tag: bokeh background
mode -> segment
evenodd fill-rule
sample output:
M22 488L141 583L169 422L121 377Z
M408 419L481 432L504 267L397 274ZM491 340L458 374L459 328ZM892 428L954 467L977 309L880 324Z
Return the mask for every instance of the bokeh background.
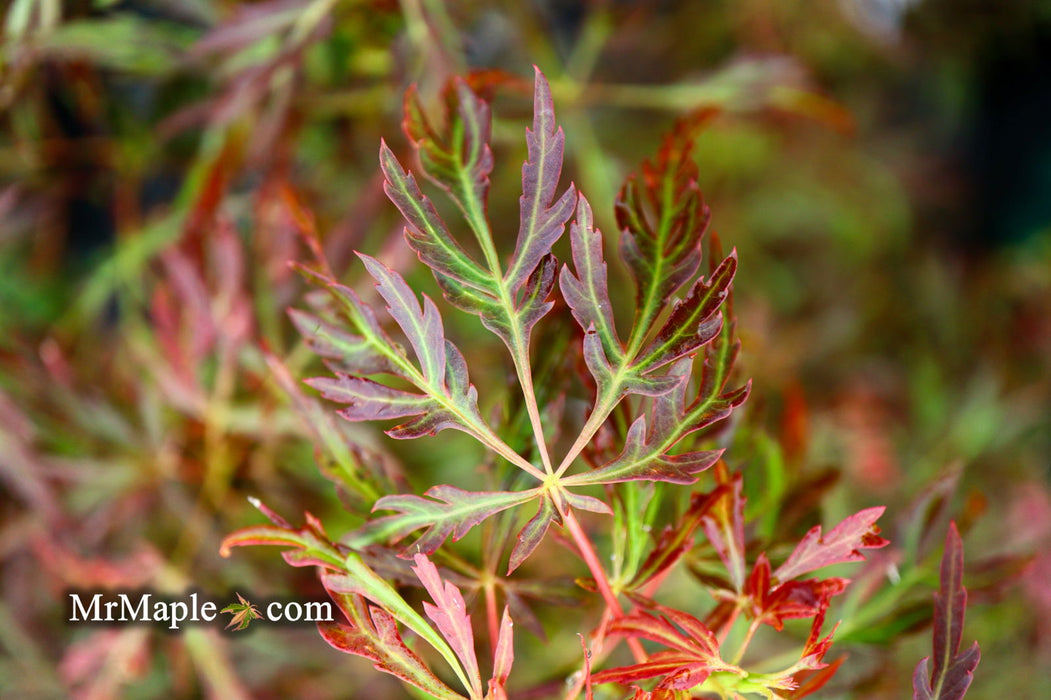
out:
M745 471L755 505L774 493L799 520L816 508L831 520L863 505L889 504L884 533L898 543L923 520L932 534L908 551L935 559L950 516L964 530L971 604L964 638L980 640L983 656L969 698L1038 697L1051 686L1051 92L1051 3L1045 1L829 0L443 2L376 0L13 0L4 5L0 70L0 694L7 698L347 698L402 697L396 685L327 647L310 628L259 628L239 637L200 626L175 636L144 628L73 628L63 622L64 590L113 587L314 596L320 590L310 571L289 569L272 551L217 555L223 535L260 519L244 498L255 494L290 518L310 509L337 535L355 524L325 478L311 411L325 410L295 387L312 362L284 315L308 290L286 263L310 258L297 231L309 210L334 268L350 281L361 279L351 251L361 249L410 266L395 210L383 197L376 156L381 136L402 153L401 96L412 82L432 105L447 77L476 70L496 101L493 217L515 212L533 63L547 73L567 140L567 175L588 195L603 230L613 231L612 205L622 177L652 152L677 118L716 109L696 148L702 183L723 243L739 250L741 266L735 287L743 373L754 378L753 394L728 459ZM912 666L925 654L933 567L925 566L913 589L881 599L894 612L846 635L839 648L852 656L820 698L909 698ZM342 425L348 440L375 441L377 434ZM478 327L450 319L454 334L467 339Z

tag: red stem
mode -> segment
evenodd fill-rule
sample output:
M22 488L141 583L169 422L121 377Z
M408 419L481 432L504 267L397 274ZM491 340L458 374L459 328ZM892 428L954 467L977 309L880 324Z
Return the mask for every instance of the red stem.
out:
M487 581L484 587L487 621L489 632L490 650L495 659L496 648L498 640L499 628L495 591L495 587L491 581Z
M563 520L569 531L591 573L608 608L615 618L623 616L624 612L611 587L605 571L589 538L577 520L573 511L568 509L563 516ZM626 642L637 662L641 663L646 660L647 656L638 639L634 638L627 638Z

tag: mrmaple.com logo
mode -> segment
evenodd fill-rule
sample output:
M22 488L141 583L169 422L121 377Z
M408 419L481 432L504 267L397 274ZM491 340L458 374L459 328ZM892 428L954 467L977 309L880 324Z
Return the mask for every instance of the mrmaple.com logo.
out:
M169 631L179 631L184 624L205 624L228 621L225 629L244 630L255 620L287 624L310 624L334 621L331 601L270 599L254 604L238 592L233 602L207 600L198 592L192 592L180 598L163 597L149 591L72 591L67 593L67 622L74 624L93 624L110 625L141 624L154 625ZM219 615L231 615L228 619Z

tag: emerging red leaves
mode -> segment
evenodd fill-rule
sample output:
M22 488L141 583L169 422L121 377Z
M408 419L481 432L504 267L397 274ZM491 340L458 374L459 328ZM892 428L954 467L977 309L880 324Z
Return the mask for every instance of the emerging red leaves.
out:
M745 592L750 598L754 618L781 631L784 619L809 618L823 615L828 606L831 597L844 591L848 581L842 578L816 579L801 581L791 581L779 584L772 580L769 562L764 552L759 558L745 586Z
M661 690L688 690L704 682L712 672L721 671L744 675L744 670L723 661L719 655L719 642L711 631L700 621L686 613L668 608L660 607L661 616L640 612L616 620L610 625L609 633L641 638L660 643L665 648L651 655L643 662L629 666L601 671L592 676L592 683L616 682L629 685L648 678L663 677L656 689Z
M980 660L980 651L977 641L961 653L960 648L967 597L967 592L963 585L963 545L956 526L953 521L949 527L940 569L940 589L935 595L935 608L932 657L926 657L918 663L913 676L914 700L959 700L964 697L973 679L973 673Z

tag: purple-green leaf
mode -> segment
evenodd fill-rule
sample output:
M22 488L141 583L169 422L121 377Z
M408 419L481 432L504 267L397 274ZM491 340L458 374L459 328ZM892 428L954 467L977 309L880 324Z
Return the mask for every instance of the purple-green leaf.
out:
M603 253L603 238L601 232L595 228L591 206L582 193L578 198L576 221L570 226L570 238L572 249L573 272L568 266L564 266L559 276L559 285L563 296L580 326L583 330L595 329L608 363L619 363L623 348L617 334L608 290L607 267Z
M721 451L687 451L673 455L672 450L687 435L724 418L743 401L747 394L747 387L723 394L716 393L721 387L718 383L708 387L711 393L699 397L689 408L683 405L692 365L692 358L682 358L673 364L666 376L660 377L661 381L672 383L670 389L654 399L654 408L649 425L645 415L638 416L629 428L623 449L619 456L597 469L568 477L564 482L570 486L640 480L652 480L683 484L693 483L697 479L696 474L712 466L719 458Z
M414 89L408 91L405 100L404 132L416 147L421 165L428 178L449 192L473 228L478 223L473 208L480 206L484 212L489 186L489 176L492 170L493 160L489 144L491 121L489 105L472 91L464 80L456 78L446 87L445 95L448 123L441 133L433 128L425 116Z
M335 377L325 377L309 379L305 382L320 392L325 399L349 405L337 412L346 419L352 421L376 420L400 418L417 415L435 410L436 406L435 402L427 396L394 389L368 379L337 373Z
M431 488L422 497L408 494L388 495L375 502L374 510L394 510L397 514L384 516L371 521L349 537L349 546L356 547L379 541L397 542L419 528L428 528L413 544L412 552L432 553L450 537L455 541L465 536L470 529L495 514L533 499L537 496L538 489L515 492L470 492L448 485L439 485Z
M561 526L562 519L550 495L546 493L539 501L538 511L517 534L516 543L510 555L507 574L509 575L525 561L542 541L550 525L554 522Z
M547 80L535 66L534 112L533 128L527 131L527 159L522 168L523 193L520 199L520 229L516 247L504 278L507 288L513 292L523 285L564 232L565 226L573 211L576 195L572 185L556 200L556 192L562 169L565 137L561 128L556 125L553 102Z
M376 289L388 305L387 310L405 334L415 353L422 369L424 379L432 386L438 385L445 376L445 342L443 326L439 312L430 299L424 294L422 308L415 294L400 275L370 256L359 254L369 273L376 281Z
M289 315L300 334L317 355L335 361L334 365L348 373L362 375L395 372L394 368L388 358L376 352L371 343L364 336L351 334L337 326L313 315L296 309L290 309Z
M697 168L692 158L692 144L687 125L683 124L666 138L655 160L643 162L641 174L630 177L622 188L617 204L617 221L621 230L620 253L636 282L637 293L636 316L636 332L646 333L665 301L695 274L701 262L700 244L711 216L697 185Z
M380 164L385 177L384 190L389 198L397 207L409 225L405 231L407 241L422 261L432 269L436 275L446 276L467 287L484 292L491 290L492 284L491 276L479 266L453 237L431 202L421 191L413 175L405 170L386 144L382 142L380 152Z
M641 371L648 373L688 354L693 353L716 338L721 330L722 317L719 311L729 293L729 288L735 275L737 264L736 252L732 252L708 279L702 278L696 282L687 298L675 304L671 313L664 325L657 333L650 345L642 352L637 364Z
M963 583L963 544L955 524L951 521L940 568L940 587L935 596L935 608L933 638L933 655L920 661L915 670L913 678L914 700L962 700L973 679L973 673L980 660L980 651L977 641L961 653L960 648L967 598L967 593ZM927 671L933 657L932 670Z

